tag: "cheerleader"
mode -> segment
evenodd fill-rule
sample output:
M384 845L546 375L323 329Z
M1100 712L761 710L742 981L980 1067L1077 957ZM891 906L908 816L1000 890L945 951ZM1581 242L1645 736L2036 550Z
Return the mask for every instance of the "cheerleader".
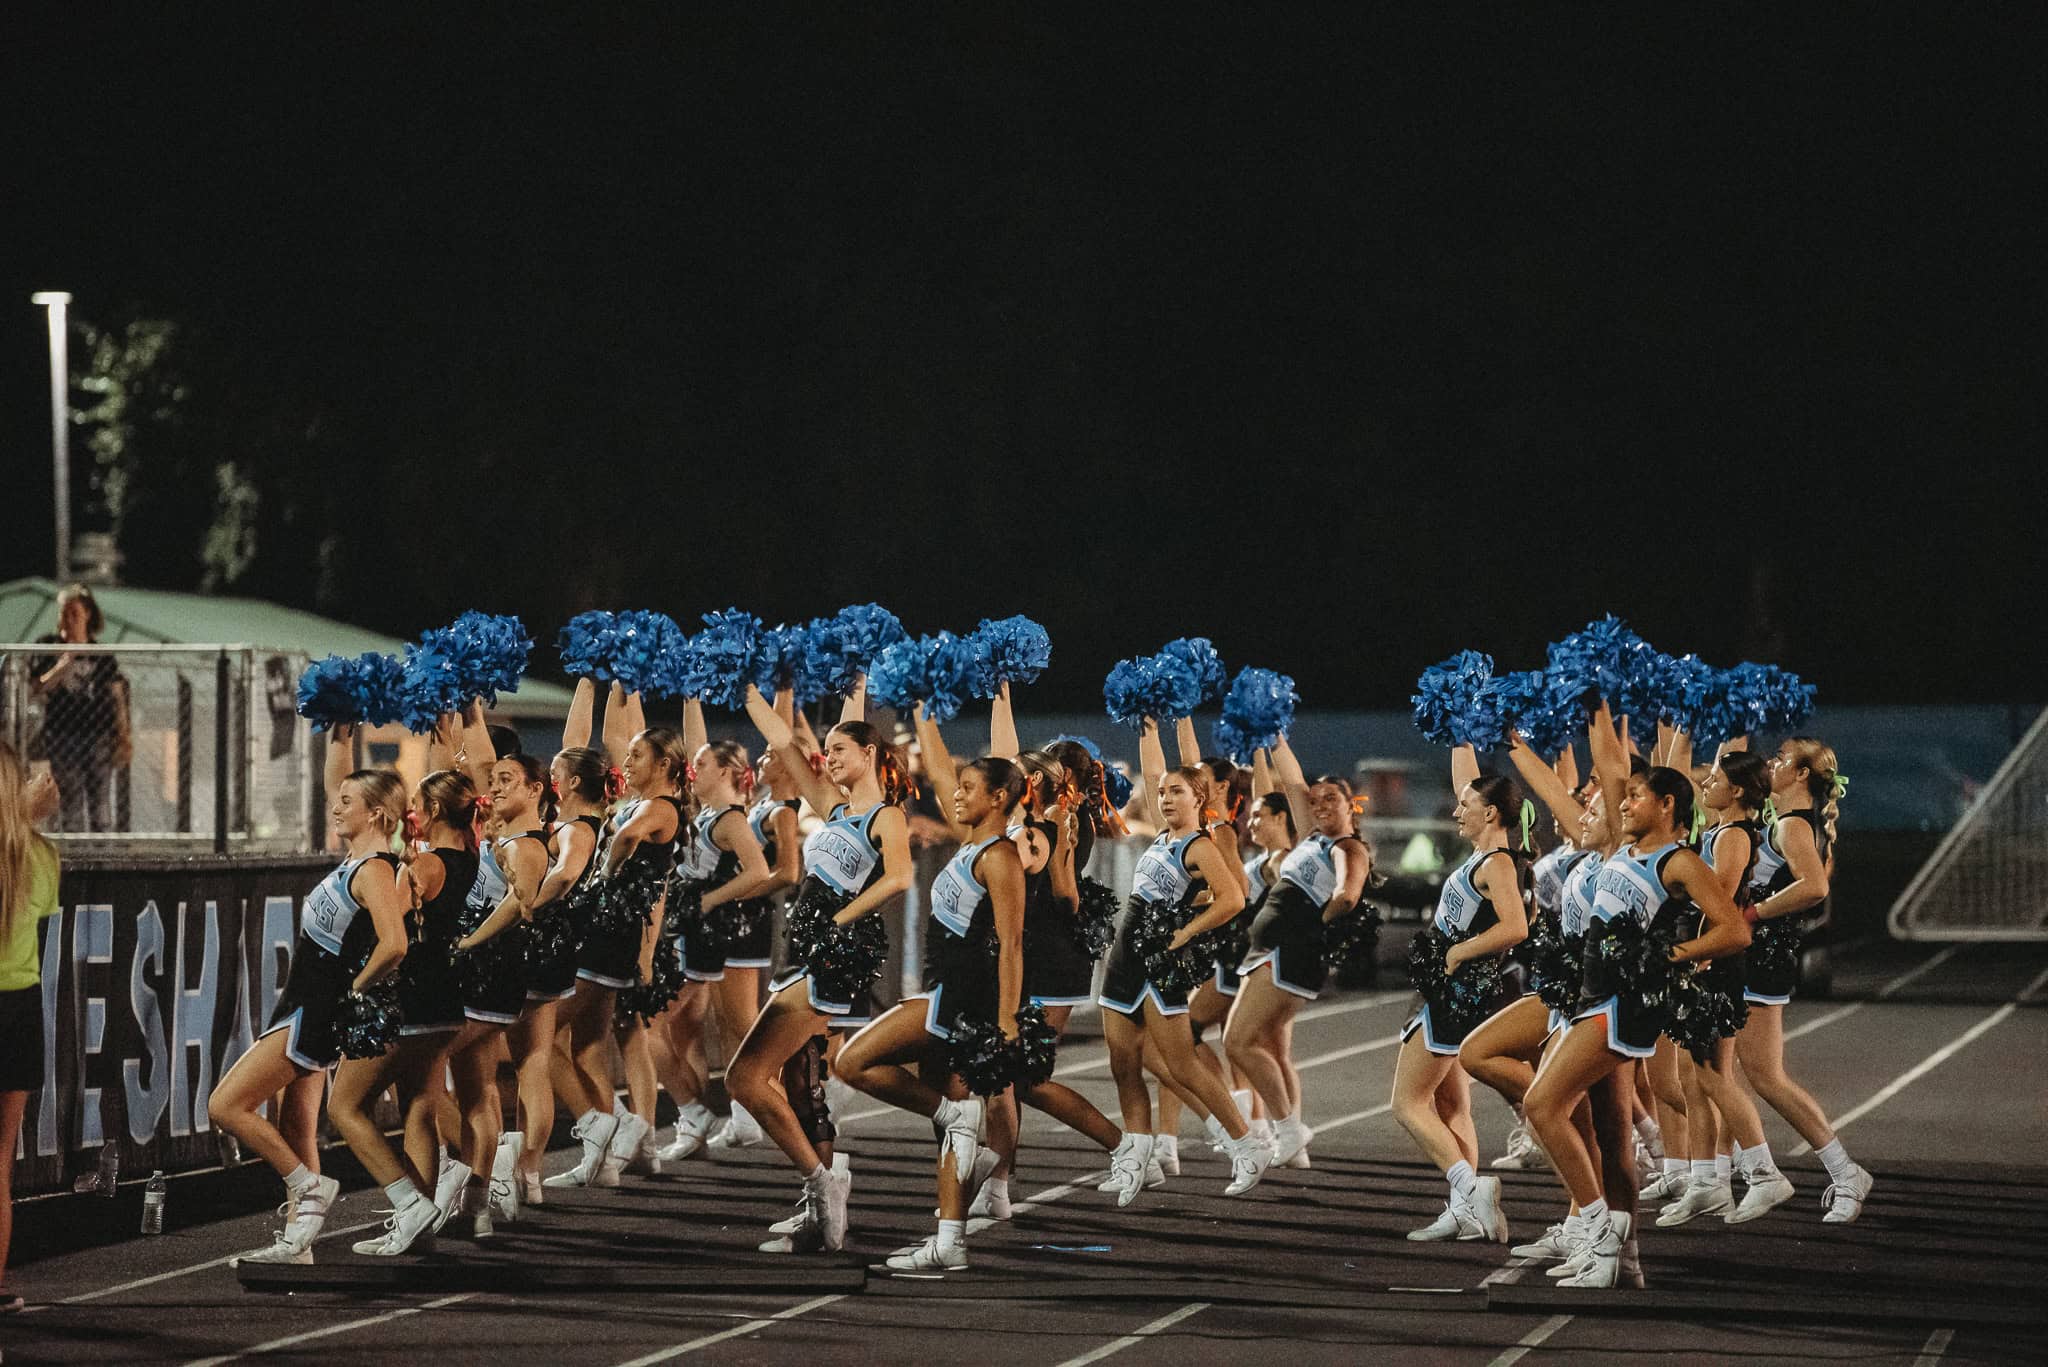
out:
M1247 833L1256 853L1243 864L1247 875L1248 904L1243 916L1254 927L1269 895L1279 886L1281 867L1300 839L1287 795L1273 787L1266 750L1260 749L1254 754L1254 797ZM1292 1044L1294 1020L1291 1012L1268 1042L1283 1077L1291 1107L1298 1109L1301 1095L1299 1075L1294 1065ZM1232 1093L1242 1108L1249 1103L1260 1117L1267 1113L1254 1092L1242 1096ZM1306 1148L1285 1166L1308 1168L1309 1164ZM1252 1124L1256 1130L1262 1122L1255 1118ZM1215 1143L1219 1130L1211 1138Z
M1625 844L1601 869L1586 946L1581 1011L1526 1095L1526 1114L1578 1209L1565 1230L1570 1255L1553 1273L1569 1287L1612 1287L1620 1276L1625 1247L1633 1241L1637 1178L1624 1146L1631 1131L1629 1103L1631 1063L1651 1056L1668 1019L1669 1006L1610 965L1609 946L1625 945L1630 934L1654 938L1703 921L1708 930L1670 950L1670 962L1680 964L1741 951L1749 935L1743 917L1704 861L1678 841L1691 827L1693 791L1689 777L1661 766L1623 782L1619 765L1607 768L1596 751L1595 765L1605 791L1622 790L1619 813ZM1590 1097L1603 1160L1598 1167L1570 1117L1582 1097Z
M1469 1081L1457 1058L1467 1032L1477 1023L1455 1014L1425 988L1422 1006L1403 1030L1391 1102L1395 1117L1447 1179L1450 1198L1438 1219L1408 1236L1412 1240L1475 1239L1507 1240L1506 1220L1499 1203L1499 1178L1476 1176L1477 1143L1471 1115ZM1446 985L1463 963L1501 955L1527 937L1521 865L1510 849L1509 829L1522 805L1517 784L1503 775L1480 776L1473 747L1462 745L1453 750L1452 770L1457 796L1454 818L1460 835L1472 843L1474 852L1445 880L1431 925L1423 932L1451 939L1443 957Z
M968 1266L965 1226L984 1104L954 1072L948 1047L966 1031L996 1029L1013 1044L1018 1038L1017 1012L1022 1002L1025 875L1022 860L1007 834L1010 814L1026 791L1024 773L1008 760L986 756L960 769L950 803L949 824L963 839L959 849L937 876L931 889L922 990L899 1003L847 1041L836 1064L842 1080L860 1092L929 1119L942 1140L938 1164L939 1225L934 1237L886 1260L893 1271L962 1271ZM928 745L937 730L916 708L920 739Z
M711 1115L700 1099L708 1077L704 1033L708 1010L715 996L718 1019L730 1047L752 1023L759 1002L759 970L767 965L772 910L756 898L773 877L747 803L756 779L745 749L736 741L707 742L701 704L692 698L685 703L684 745L693 753L689 790L697 812L685 832L669 887L668 920L681 934L674 948L685 980L680 996L661 1019L656 1036L656 1057L678 1111L677 1140L661 1152L684 1156L699 1146ZM759 1141L758 1131L740 1110L720 1137L730 1146ZM684 1144L694 1134L699 1144ZM742 1129L755 1132L751 1142Z
M1048 750L1014 753L1026 785L1007 832L1025 871L1023 954L1026 997L1042 1013L1057 1039L1075 1005L1090 998L1094 961L1078 937L1079 898L1074 856L1081 812L1080 788ZM1123 1135L1091 1102L1066 1085L1048 1079L1020 1092L1012 1087L990 1098L985 1109L986 1142L969 1177L970 1216L1004 1221L1012 1217L1009 1188L1020 1140L1018 1102L1041 1111L1112 1153ZM958 787L959 775L940 731L918 709L917 730L925 763L940 793ZM1017 741L1007 682L1000 687L991 708L991 753L998 758L1011 758ZM955 836L966 842L971 828L955 827Z
M684 818L679 792L687 764L680 735L664 728L641 729L626 747L620 775L630 800L611 816L597 861L595 896L580 900L588 910L577 955L574 993L558 1010L558 1032L567 1034L570 1067L564 1081L582 1111L572 1132L582 1141L583 1155L574 1168L546 1179L543 1186L616 1186L625 1163L639 1156L652 1130L653 1089L651 1060L644 1053L644 1036L636 1023L624 1030L621 1045L629 1071L644 1060L648 1074L628 1107L615 1101L606 1049L614 1032L617 992L652 980L654 952L661 928L662 893Z
M1870 1173L1849 1157L1817 1103L1784 1069L1783 1012L1796 987L1801 918L1821 907L1828 896L1840 798L1847 789L1832 749L1816 739L1797 737L1784 740L1770 763L1771 800L1777 814L1758 853L1753 878L1755 945L1747 959L1744 997L1749 1006L1748 1020L1737 1037L1737 1054L1744 1075L1760 1097L1798 1132L1825 1165L1830 1179L1822 1197L1825 1224L1856 1221L1874 1181ZM1764 1197L1754 1184L1735 1214L1742 1217L1753 1201L1776 1204L1792 1193L1767 1182Z
M866 721L844 720L826 736L821 774L813 773L790 725L749 685L745 708L766 742L796 778L806 800L827 819L804 847L805 879L788 915L791 940L811 933L813 917L827 917L839 926L850 926L909 889L913 881L907 821L899 804L908 794L908 776L897 754ZM856 993L851 983L819 983L810 964L798 962L771 983L771 996L726 1069L728 1088L804 1177L804 1199L791 1242L797 1250L840 1249L845 1239L848 1178L827 1167L785 1095L780 1078L786 1065L836 1018L854 1014Z
M216 1084L209 1098L210 1121L268 1162L286 1183L285 1226L270 1247L237 1258L260 1263L312 1264L312 1247L339 1192L339 1182L319 1173L318 1122L327 1070L341 1057L341 1023L352 999L393 978L407 952L406 903L393 846L403 828L404 789L396 774L378 769L349 770L355 727L343 724L330 733L325 772L332 830L346 852L341 864L321 881L305 900L286 982L264 1032ZM276 1124L259 1111L282 1091Z
M1141 765L1148 779L1144 796L1148 818L1161 832L1138 862L1132 899L1118 930L1098 998L1123 1120L1123 1137L1112 1157L1109 1184L1120 1206L1130 1204L1145 1181L1155 1145L1143 1057L1147 1043L1155 1049L1169 1076L1189 1091L1225 1128L1233 1175L1225 1195L1242 1195L1257 1185L1270 1162L1271 1150L1253 1135L1222 1080L1195 1062L1192 1034L1181 1019L1188 1012L1187 987L1175 981L1162 986L1133 936L1163 920L1177 923L1164 953L1180 952L1197 937L1230 921L1243 909L1242 868L1229 863L1202 825L1202 799L1210 776L1197 766L1166 770L1156 723L1147 717L1140 735ZM1211 900L1198 912L1197 899L1206 891Z
M1689 1189L1663 1209L1656 1223L1661 1227L1679 1226L1701 1215L1720 1214L1727 1223L1742 1223L1762 1215L1793 1194L1792 1184L1778 1172L1764 1136L1760 1116L1736 1073L1736 1041L1732 1035L1715 1040L1706 1056L1689 1055L1679 1060L1687 1097L1687 1146L1692 1157ZM1746 916L1753 905L1750 879L1763 834L1759 813L1769 794L1769 771L1765 760L1745 750L1725 750L1700 783L1702 801L1716 824L1703 832L1696 846L1722 887ZM1739 1021L1743 1006L1746 954L1719 955L1694 976L1696 987L1723 1000L1722 1012ZM1731 1172L1739 1165L1750 1188L1742 1207L1734 1204ZM1723 1135L1733 1144L1733 1162L1723 1148Z
M463 1109L466 1142L462 1157L473 1173L456 1218L470 1221L469 1232L478 1238L493 1234L493 1215L515 1221L521 1199L513 1169L522 1155L529 1122L508 1136L509 1145L501 1148L502 1104L496 1081L501 1051L509 1052L519 1078L518 1111L532 1112L545 1100L548 1117L553 1115L545 1063L530 1071L519 1053L510 1051L506 1035L529 1009L526 966L530 937L520 912L533 904L550 865L550 830L558 809L547 770L532 756L517 754L492 762L490 784L493 836L484 846L464 917L466 931L455 947L466 1024L452 1051L451 1068ZM532 1095L527 1072L534 1072L541 1098ZM471 958L486 942L493 947L479 959ZM491 1163L488 1186L482 1185L486 1162ZM536 1142L545 1148L545 1133Z
M1245 1073L1270 1114L1279 1117L1274 1128L1274 1163L1287 1164L1306 1151L1312 1133L1301 1118L1298 1078L1291 1084L1279 1044L1303 1003L1317 998L1326 982L1326 927L1358 908L1372 871L1372 852L1358 834L1348 785L1329 775L1311 785L1284 737L1277 741L1271 754L1293 824L1309 833L1287 854L1252 926L1250 956L1243 961L1243 984L1225 1034L1225 1048L1233 1064ZM1271 869L1258 868L1263 884Z
M462 995L452 955L479 862L474 841L478 794L467 774L441 769L421 779L405 817L408 829L421 831L425 847L406 861L404 878L414 915L414 940L399 976L398 999L402 1022L396 1044L379 1057L345 1059L337 1068L329 1101L329 1117L370 1174L394 1200L383 1233L354 1244L357 1253L395 1257L427 1241L448 1220L469 1177L469 1167L457 1158L440 1165L436 1106L446 1094L443 1080L450 1049L463 1027ZM378 1097L395 1083L404 1115L404 1152L394 1153L372 1113Z

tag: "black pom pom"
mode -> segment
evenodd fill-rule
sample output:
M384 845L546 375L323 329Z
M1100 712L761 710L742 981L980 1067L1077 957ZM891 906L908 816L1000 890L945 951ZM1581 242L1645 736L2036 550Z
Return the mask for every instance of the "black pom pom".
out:
M1026 1005L1017 1012L1019 1068L1015 1083L1024 1088L1034 1087L1050 1079L1054 1072L1058 1034L1047 1021L1043 1008L1036 1005Z
M1203 963L1227 968L1234 972L1240 967L1250 951L1250 916L1241 913L1230 921L1197 937L1189 947Z
M402 1021L399 1007L397 976L393 976L361 992L351 992L344 1000L336 1016L336 1033L342 1056L353 1059L379 1058L397 1041Z
M1083 877L1078 880L1079 901L1075 923L1075 942L1091 961L1100 959L1114 940L1116 916L1119 908L1119 900L1113 889L1093 878Z
M1418 932L1409 946L1408 967L1411 985L1424 997L1434 1016L1448 1033L1462 1034L1477 1026L1496 1009L1501 992L1502 955L1494 955L1463 961L1454 974L1445 975L1447 949L1465 937L1447 934L1432 925Z
M702 908L703 895L708 885L704 881L685 877L678 872L672 872L667 879L663 903L663 938L672 940L685 935L702 935L708 932Z
M1747 965L1756 970L1760 979L1778 978L1785 981L1796 981L1803 937L1800 926L1789 916L1756 921L1752 929L1752 941L1746 952Z
M1132 950L1145 965L1146 979L1163 993L1186 992L1208 977L1205 963L1189 945L1175 950L1169 946L1183 924L1181 911L1172 906L1148 902L1133 896L1127 914L1127 929Z
M528 926L524 937L525 971L529 980L561 977L565 969L572 970L580 945L580 921L576 903L565 897L552 906L542 909Z
M994 1096L1008 1088L1017 1077L1021 1066L1020 1049L993 1023L964 1016L955 1026L948 1047L949 1066L975 1095Z
M1535 990L1546 1006L1569 1015L1578 1009L1583 981L1583 937L1561 935L1553 923L1545 918L1534 928L1525 944L1525 955Z
M1584 947L1584 997L1593 1003L1624 994L1648 1011L1670 1009L1683 973L1689 970L1671 960L1670 953L1677 940L1675 928L1660 923L1647 928L1632 917L1617 917L1596 921L1588 927Z
M597 881L594 898L584 899L586 932L591 936L603 938L640 930L646 926L663 889L667 873L645 861L632 859L619 869L615 876Z
M1330 968L1341 971L1350 966L1369 966L1376 961L1381 924L1381 917L1377 908L1369 904L1361 904L1356 908L1325 923L1323 961Z
M1742 995L1719 992L1705 986L1695 974L1685 974L1676 990L1672 1021L1666 1033L1699 1064L1710 1063L1719 1040L1735 1036L1747 1022L1748 1006Z
M830 891L815 881L809 881L788 914L786 932L791 962L804 965L820 998L836 1001L858 1001L878 976L887 954L887 934L883 916L867 915L848 925L841 925L833 918L854 899Z
M453 954L451 962L465 1000L473 1001L487 996L506 982L524 979L530 933L526 925L515 923L469 951ZM487 919L494 907L466 908L459 925L463 936L471 933Z
M679 961L676 941L664 937L655 947L650 979L618 991L615 998L614 1023L621 1027L631 1026L636 1018L649 1024L660 1016L678 997L686 981Z

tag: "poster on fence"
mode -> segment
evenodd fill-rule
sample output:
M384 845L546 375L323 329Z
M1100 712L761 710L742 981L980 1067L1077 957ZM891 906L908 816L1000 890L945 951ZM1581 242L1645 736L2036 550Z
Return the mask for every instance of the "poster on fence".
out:
M206 1111L217 1078L251 1045L283 987L303 896L333 862L328 856L230 860L214 858L82 861L63 868L59 912L43 923L41 947L45 1081L30 1097L17 1146L14 1191L25 1196L67 1189L76 1173L96 1167L103 1145L117 1145L122 1177L208 1166L220 1162L219 1144Z

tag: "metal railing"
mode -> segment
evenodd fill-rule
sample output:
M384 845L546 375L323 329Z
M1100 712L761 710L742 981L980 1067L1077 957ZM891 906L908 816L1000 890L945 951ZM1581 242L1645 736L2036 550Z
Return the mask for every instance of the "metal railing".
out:
M51 773L63 798L50 832L66 844L104 853L289 853L310 849L314 835L314 786L320 771L309 728L295 713L295 687L305 657L240 645L74 645L44 642L0 645L0 733L35 770Z

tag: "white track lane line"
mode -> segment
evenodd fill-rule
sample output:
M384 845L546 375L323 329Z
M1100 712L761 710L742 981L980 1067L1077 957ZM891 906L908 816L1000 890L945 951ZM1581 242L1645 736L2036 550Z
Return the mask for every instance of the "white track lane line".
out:
M1855 1002L1805 1022L1783 1033L1783 1040L1788 1041L1813 1032L1861 1010L1866 1003Z
M2044 969L2042 973L2038 975L2016 996L2015 1001L2023 1005L2028 1004L2044 984L2048 984L2048 969Z
M1837 1131L1882 1105L1975 1040L2000 1024L2018 1009L2016 1002L2008 1002L1947 1044L1938 1049L1862 1103L1834 1120L1833 1128ZM1810 1152L1812 1146L1802 1141L1791 1153L1796 1156Z
M1913 1367L1936 1367L1946 1352L1954 1336L1954 1329L1942 1328L1933 1331L1923 1345L1920 1353L1915 1359Z
M1146 1338L1157 1334L1209 1308L1210 1302L1192 1302L1169 1314L1137 1328L1127 1335L1084 1354L1065 1360L1059 1367L1077 1367L1104 1359L1126 1348L1139 1344Z
M247 1357L266 1353L441 1308L468 1300L481 1293L465 1293L438 1299L415 1307L407 1307L257 1344L225 1355L193 1360L184 1367L215 1367Z
M1573 1317L1568 1315L1557 1315L1546 1320L1523 1336L1515 1345L1507 1349L1491 1360L1487 1367L1510 1367L1571 1322Z
M755 1333L779 1323L785 1322L846 1298L844 1294L833 1294L806 1301L765 1318L755 1319L729 1329L707 1335L622 1363L617 1367L647 1367L723 1342Z
M1888 999L1899 990L1945 962L1966 947L1966 942L1957 942L1946 947L1931 956L1922 963L1893 979L1880 988L1875 996L1878 1001Z
M137 1289L228 1264L251 1250L242 1250L237 1253L134 1280L63 1298L57 1301L31 1307L31 1311L47 1310L57 1306L85 1303L122 1292ZM383 1226L384 1220L373 1220L322 1232L318 1239L336 1238Z

